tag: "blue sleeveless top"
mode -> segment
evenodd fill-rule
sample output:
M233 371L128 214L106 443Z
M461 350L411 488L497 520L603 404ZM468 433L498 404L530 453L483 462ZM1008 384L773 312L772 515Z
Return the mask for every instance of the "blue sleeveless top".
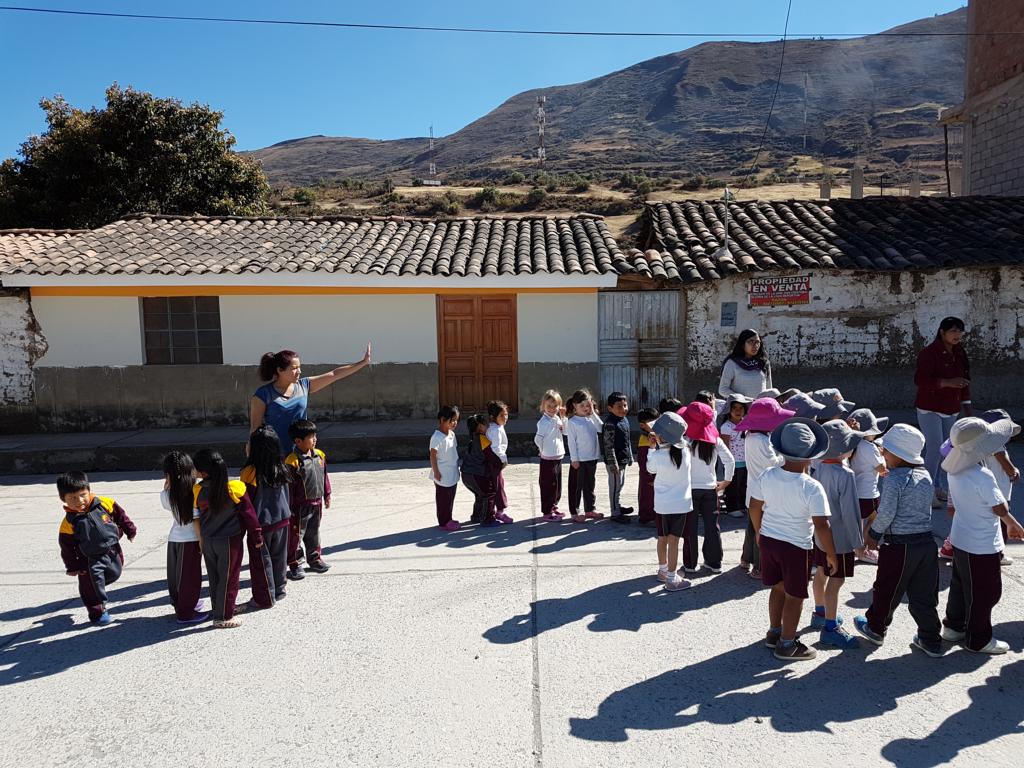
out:
M282 396L271 381L257 389L253 396L266 404L266 409L263 423L273 427L278 435L284 456L292 451L292 441L288 435L289 426L293 421L307 418L309 387L309 378L303 378L293 387L293 394L289 397Z

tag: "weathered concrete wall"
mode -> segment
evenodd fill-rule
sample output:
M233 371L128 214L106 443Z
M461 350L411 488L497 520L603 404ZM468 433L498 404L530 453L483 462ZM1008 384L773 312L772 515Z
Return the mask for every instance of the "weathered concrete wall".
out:
M33 402L34 364L48 349L32 311L27 290L0 288L0 410L5 428L11 430L31 421L34 409Z
M520 363L518 368L519 378L519 413L521 418L529 418L539 413L540 400L545 390L555 388L562 394L563 400L567 400L577 388L587 388L596 394L598 381L598 365L595 361L585 363Z
M687 287L687 349L683 379L683 391L688 397L702 387L717 388L721 365L740 329L753 326L763 334L772 362L776 386L794 386L804 389L836 385L849 396L871 406L897 408L912 406L915 391L913 380L916 355L934 336L940 320L946 315L962 316L969 328L965 346L972 361L973 396L980 404L1018 404L1024 397L1021 375L1024 369L1024 268L946 270L933 273L835 273L812 271L812 303L806 306L749 308L747 304L747 279L738 278ZM737 302L737 327L721 328L721 302Z
M135 297L88 297L42 296L32 296L32 308L48 346L48 351L38 360L37 367L122 366L140 365L144 362L139 298Z

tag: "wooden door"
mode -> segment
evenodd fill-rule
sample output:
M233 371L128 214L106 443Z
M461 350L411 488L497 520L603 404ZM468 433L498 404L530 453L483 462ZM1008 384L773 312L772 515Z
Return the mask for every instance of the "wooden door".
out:
M599 295L599 369L601 398L613 391L621 391L628 397L631 412L646 407L657 407L661 398L668 396L682 397L678 389L679 333L679 294L674 291L641 291L637 292L606 292Z
M488 401L497 399L505 401L513 412L517 410L517 372L516 299L514 295L457 296L437 297L438 317L439 394L440 403L458 405L464 415L483 410Z

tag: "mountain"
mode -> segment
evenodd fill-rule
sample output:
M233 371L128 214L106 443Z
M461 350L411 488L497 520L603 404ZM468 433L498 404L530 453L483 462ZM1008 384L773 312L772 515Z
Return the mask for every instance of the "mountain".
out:
M546 96L548 171L574 171L638 169L723 174L750 163L762 132L776 85L782 42L711 42L668 54L586 82L522 92L457 132L437 140L435 159L441 175L484 175L496 169L527 169L535 166L536 127L533 117L538 96ZM858 158L874 165L891 166L906 162L932 167L942 159L943 137L936 120L939 110L960 102L963 91L965 38L958 36L871 36L844 40L796 40L787 42L782 78L760 164L775 156L780 168L794 155L806 154L840 163ZM348 177L425 175L429 162L426 138L380 141L358 138L316 136L284 142L255 151L272 183L304 183ZM966 8L888 30L903 33L966 32ZM803 150L805 83L807 115L807 151Z

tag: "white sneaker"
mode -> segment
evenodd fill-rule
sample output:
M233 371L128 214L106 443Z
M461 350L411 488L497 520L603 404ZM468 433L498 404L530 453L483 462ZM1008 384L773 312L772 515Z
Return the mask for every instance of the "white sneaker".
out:
M704 562L704 567L708 569L711 573L718 574L722 572L722 567L713 567Z
M693 574L698 573L700 569L696 567L692 568L683 566L682 571L687 574Z
M966 633L962 631L958 631L948 627L943 627L941 631L941 638L946 641L952 643L957 643L962 642L966 635Z
M979 650L974 652L982 654L993 655L998 655L1007 653L1009 649L1008 643L992 638L986 646ZM972 650L968 648L967 650Z
M657 572L657 580L663 583L668 581L669 577L668 571L659 569Z
M692 584L690 581L680 578L677 576L673 579L669 579L665 584L664 588L668 591L682 591L691 588Z
M1004 555L1000 561L1000 566L1007 567L1012 566L1014 562L1013 558Z

